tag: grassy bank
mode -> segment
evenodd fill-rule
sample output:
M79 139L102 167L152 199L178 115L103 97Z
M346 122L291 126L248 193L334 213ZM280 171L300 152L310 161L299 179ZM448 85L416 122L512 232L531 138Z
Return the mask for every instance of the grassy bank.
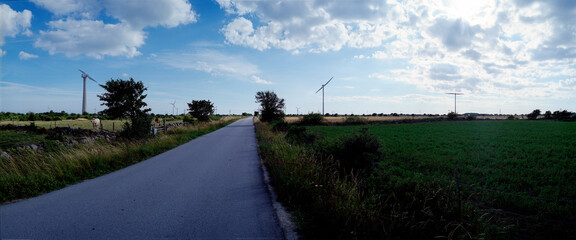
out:
M8 158L0 158L0 202L35 196L50 191L87 179L96 177L125 167L149 158L185 143L197 137L219 129L238 119L224 119L207 123L202 123L190 126L172 129L169 133L151 139L139 141L127 141L123 140L111 141L99 140L93 143L79 144L70 147L57 143L51 143L50 151L34 152L30 150L24 150L17 154L13 154Z
M468 122L447 122L352 126L324 126L306 127L305 137L298 139L303 145L291 140L290 132L273 131L269 124L257 124L257 130L261 152L281 201L294 212L302 234L311 239L329 238L352 239L427 239L436 238L461 239L506 239L516 237L545 238L549 237L562 238L573 236L575 187L574 175L575 123L535 121L472 121ZM341 174L341 163L334 161L335 154L330 154L331 146L342 145L344 138L366 131L381 140L382 159L369 174Z

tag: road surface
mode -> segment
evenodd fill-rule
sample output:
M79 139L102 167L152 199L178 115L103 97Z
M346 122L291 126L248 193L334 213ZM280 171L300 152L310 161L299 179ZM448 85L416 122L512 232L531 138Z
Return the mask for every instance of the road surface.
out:
M0 207L0 239L282 239L282 231L278 224L269 195L263 182L252 119L242 119L224 128L196 139L179 147L150 159L118 171L34 198L6 205Z

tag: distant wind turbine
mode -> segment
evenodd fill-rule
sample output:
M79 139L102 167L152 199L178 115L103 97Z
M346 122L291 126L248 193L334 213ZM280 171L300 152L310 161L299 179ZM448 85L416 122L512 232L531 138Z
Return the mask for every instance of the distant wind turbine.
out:
M174 115L174 110L176 101L172 102L174 103L169 103L173 106L173 110L172 115Z
M463 93L460 93L455 92L451 93L445 93L448 94L454 95L454 111L455 115L457 113L456 108L456 96L459 95L463 95Z
M86 113L87 112L86 107L87 106L86 101L86 78L88 78L96 83L99 83L91 77L86 73L83 71L79 69L78 70L82 73L81 77L83 78L83 95L82 110L82 114Z
M329 81L322 85L320 89L318 89L316 93L318 93L321 89L322 91L322 115L324 115L324 89L327 84L328 86L328 84L333 78L332 76Z

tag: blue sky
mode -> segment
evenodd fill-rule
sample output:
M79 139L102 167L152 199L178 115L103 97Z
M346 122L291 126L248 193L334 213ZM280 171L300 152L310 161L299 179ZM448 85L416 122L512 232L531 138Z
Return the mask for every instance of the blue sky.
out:
M187 108L186 102L204 99L212 101L220 114L252 112L259 108L253 97L257 91L271 90L286 100L286 113L322 112L322 94L315 92L330 78L335 77L325 89L325 112L338 114L405 113L445 114L454 108L453 97L446 92L462 92L458 99L458 112L518 114L528 113L535 109L576 111L576 1L542 1L536 0L494 1L424 0L418 1L368 0L154 0L0 0L0 111L11 112L81 111L82 87L80 68L101 83L111 79L133 79L143 82L148 88L146 101L154 113L172 113L172 101L180 114ZM103 110L97 97L104 90L92 82L88 82L88 112Z

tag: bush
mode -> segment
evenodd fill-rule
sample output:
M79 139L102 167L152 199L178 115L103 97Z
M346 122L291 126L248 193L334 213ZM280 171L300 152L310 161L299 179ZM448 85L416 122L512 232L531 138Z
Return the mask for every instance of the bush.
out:
M290 124L286 122L283 120L277 120L272 123L273 128L272 126L273 131L278 131L283 132L288 131L289 127L290 129Z
M293 126L288 129L286 136L286 138L290 143L295 144L312 144L318 139L318 135L313 133L309 133L305 127L297 126Z
M457 113L453 112L449 112L451 113L448 113L447 118L450 120L455 120L457 117L458 116Z
M466 118L468 120L476 120L477 118L477 116L475 115L467 115Z
M311 113L306 115L305 114L299 122L302 125L318 125L323 123L325 119L324 120L324 116L318 113Z
M366 123L366 119L358 116L349 116L351 117L347 117L344 122L347 124L358 125L364 124Z
M121 133L121 137L132 139L142 139L147 138L151 136L151 126L152 116L142 113L131 117L131 123L126 122L124 125L124 129Z
M315 145L317 151L327 159L331 157L335 160L339 172L344 175L352 173L355 174L369 174L384 155L381 150L382 145L377 137L370 133L366 127L361 132L351 135L345 136L333 141L329 142L326 140Z
M198 122L198 120L190 115L184 115L183 120L183 122L187 123L194 124Z
M517 120L517 118L515 116L511 115L510 114L507 118L507 120Z
M541 113L542 112L538 109L535 109L532 113L528 114L527 117L530 120L536 120Z

